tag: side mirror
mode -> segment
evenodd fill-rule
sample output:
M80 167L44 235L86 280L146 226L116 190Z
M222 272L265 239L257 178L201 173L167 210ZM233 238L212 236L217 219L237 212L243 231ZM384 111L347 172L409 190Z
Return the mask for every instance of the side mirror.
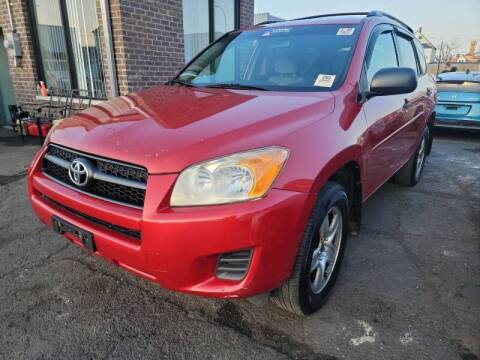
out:
M416 72L413 69L404 67L398 68L385 68L380 70L374 75L370 85L370 89L367 97L378 96L382 96L409 93L415 90L417 86Z

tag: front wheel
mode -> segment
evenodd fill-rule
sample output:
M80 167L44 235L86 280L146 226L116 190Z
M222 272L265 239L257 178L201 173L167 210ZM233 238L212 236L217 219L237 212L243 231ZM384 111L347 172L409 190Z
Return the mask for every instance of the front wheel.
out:
M296 259L291 276L283 285L272 293L272 301L285 310L301 315L306 315L314 312L320 308L326 300L338 274L348 234L348 200L346 192L342 186L333 182L328 182L320 192L318 198L308 222Z

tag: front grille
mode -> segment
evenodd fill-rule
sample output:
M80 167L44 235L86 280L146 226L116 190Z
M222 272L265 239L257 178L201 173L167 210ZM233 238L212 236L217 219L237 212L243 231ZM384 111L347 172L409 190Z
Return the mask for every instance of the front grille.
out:
M95 159L98 170L106 174L122 178L146 183L148 175L146 170L142 168L105 159L95 157L54 145L50 145L47 153L67 161L71 161L80 156ZM68 172L67 177L68 179Z
M50 198L46 196L42 196L46 201L67 212L76 217L80 218L97 225L126 236L131 237L137 240L141 240L141 232L127 228L117 225L112 224L101 220L88 215L77 211L65 206Z
M244 278L248 270L251 258L252 250L248 250L238 251L239 252L226 253L219 255L217 262L216 272L216 276L221 279L234 280L240 280Z
M42 162L42 171L59 182L78 191L106 200L142 209L144 202L146 185L148 174L145 168L118 162L102 158L79 152L55 145L49 145ZM69 168L72 162L77 158L87 159L92 166L94 174L93 179L87 186L78 186L69 178Z

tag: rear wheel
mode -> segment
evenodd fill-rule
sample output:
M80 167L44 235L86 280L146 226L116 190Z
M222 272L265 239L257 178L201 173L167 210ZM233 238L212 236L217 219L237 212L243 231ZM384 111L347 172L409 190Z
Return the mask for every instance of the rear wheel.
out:
M417 184L421 177L423 170L430 142L430 136L429 129L430 128L426 127L421 140L414 155L410 159L394 176L394 181L399 184L407 186L413 186Z
M272 301L285 310L301 315L306 315L312 313L320 308L326 300L336 279L342 259L348 232L348 201L346 193L343 187L333 182L328 182L320 192L318 198L308 222L297 256L292 274L288 281L272 293Z

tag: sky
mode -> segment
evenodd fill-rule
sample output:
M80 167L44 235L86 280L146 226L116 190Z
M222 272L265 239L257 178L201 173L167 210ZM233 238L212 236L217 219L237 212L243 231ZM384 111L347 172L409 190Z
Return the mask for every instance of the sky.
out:
M351 12L375 10L380 10L390 13L408 24L415 30L422 26L422 33L437 47L443 41L450 43L457 43L459 52L468 52L470 41L474 39L478 40L477 51L480 51L480 0L344 0L255 0L255 13L264 12L269 12L273 15L288 19L325 13Z

